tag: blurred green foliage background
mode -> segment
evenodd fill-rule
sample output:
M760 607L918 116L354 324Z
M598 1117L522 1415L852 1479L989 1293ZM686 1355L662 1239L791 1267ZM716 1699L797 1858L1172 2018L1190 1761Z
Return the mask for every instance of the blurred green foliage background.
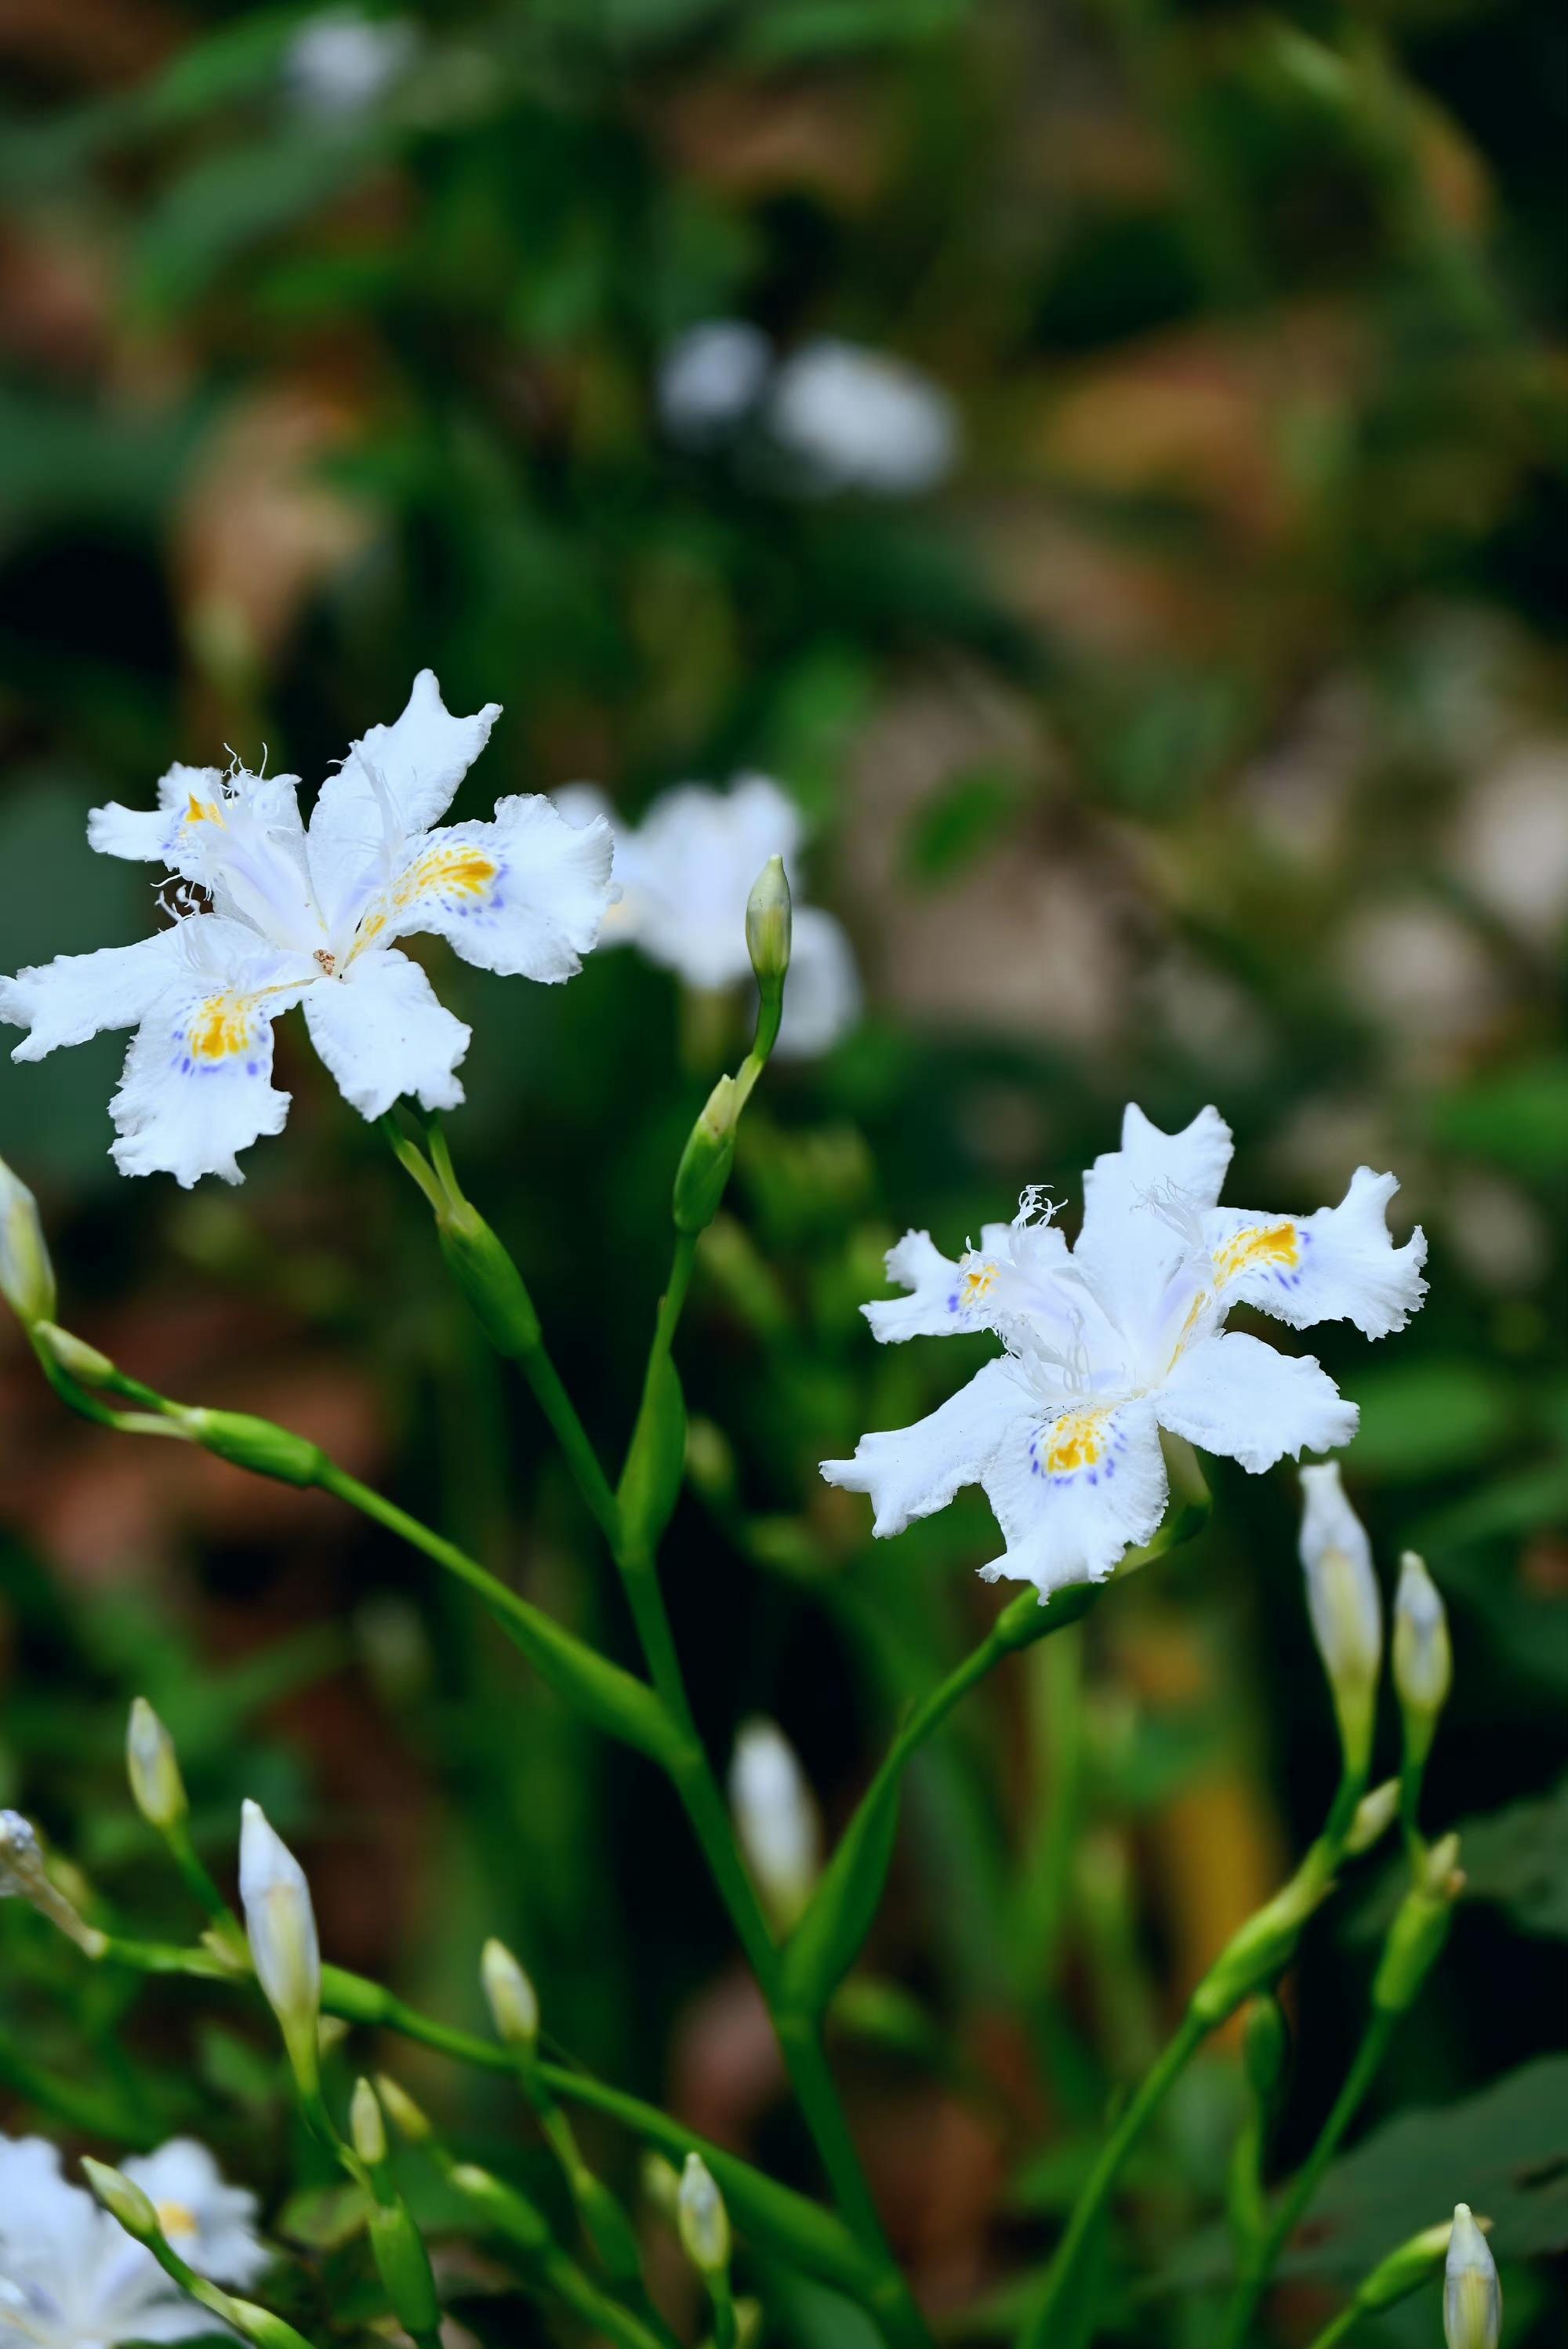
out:
M1497 2216L1512 2344L1561 2337L1568 2242L1568 1362L1561 1204L1568 1174L1568 26L1553 0L495 0L391 16L103 0L17 0L0 16L0 964L121 941L147 926L146 876L89 854L86 809L145 801L172 760L232 748L311 780L434 667L452 709L506 704L458 812L593 778L634 815L670 781L771 772L814 823L811 900L848 923L867 994L862 1022L819 1063L776 1068L681 1345L699 1433L665 1579L711 1746L775 1713L845 1816L907 1691L924 1687L985 1620L984 1504L972 1501L872 1554L860 1501L823 1488L816 1459L949 1391L954 1356L923 1343L878 1357L855 1308L879 1290L881 1250L908 1224L954 1251L1029 1179L1069 1201L1132 1097L1168 1126L1216 1101L1239 1143L1229 1196L1302 1209L1394 1167L1431 1240L1431 1299L1402 1338L1322 1333L1325 1361L1365 1410L1346 1473L1390 1568L1420 1546L1449 1599L1460 1659L1429 1785L1436 1824L1488 1816L1468 1846L1475 1899L1374 2100L1368 2134L1274 2307L1281 2341L1305 2340L1335 2291L1460 2195ZM331 1952L467 2021L480 1937L499 1931L527 1956L549 2024L614 2076L810 2183L762 2021L667 1795L635 1760L601 1750L531 1682L459 1595L327 1504L64 1421L15 1334L0 1332L0 1796L35 1813L108 1910L182 1933L180 1896L123 1798L123 1713L139 1689L181 1743L205 1850L227 1882L242 1793L304 1851ZM1016 1666L922 1757L872 1963L840 2021L837 2055L890 2225L929 2303L975 2331L1072 2195L1109 2093L1137 2072L1191 1980L1315 1828L1334 1772L1331 1726L1300 1603L1293 1490L1221 1471L1212 1532ZM498 1374L445 1290L426 1217L295 1033L279 1037L292 1123L235 1192L125 1181L111 1167L107 1112L121 1041L0 1067L0 1150L39 1191L65 1283L62 1318L168 1392L266 1413L315 1436L628 1655L619 1598L523 1395ZM668 1171L713 1071L672 984L631 954L548 993L444 961L443 999L474 1024L467 1107L449 1122L471 1194L533 1284L558 1360L610 1452L627 1423L663 1267ZM29 2066L90 2073L158 2129L193 2125L264 2187L288 2175L286 2100L264 2034L222 2003L93 1980L31 1915L0 1914L0 2077L36 2120ZM743 432L672 429L659 380L686 330L744 318L784 352L830 335L906 359L947 392L962 424L951 473L912 494L813 491ZM1123 2312L1118 2339L1200 2344L1233 2049L1195 2072L1135 2183L1145 2260L1177 2288ZM1308 1938L1287 2161L1320 2121L1356 2036L1377 1888ZM505 2099L416 2065L419 2092L526 2175ZM780 2324L811 2349L862 2349L848 2310L782 2297ZM1430 2342L1429 2297L1356 2337ZM473 2319L484 2339L529 2343L520 2303Z

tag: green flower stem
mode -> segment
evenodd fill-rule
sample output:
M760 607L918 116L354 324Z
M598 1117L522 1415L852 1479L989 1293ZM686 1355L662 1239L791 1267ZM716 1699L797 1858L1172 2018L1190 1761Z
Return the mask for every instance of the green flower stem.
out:
M160 1831L185 1886L226 1949L232 1950L243 1963L248 1964L248 1946L242 1925L196 1851L184 1816L169 1821Z
M1265 2230L1243 2266L1220 2337L1220 2349L1240 2349L1247 2337L1254 2313L1284 2246L1311 2200L1383 2061L1398 2016L1388 2009L1375 2008L1346 2080L1309 2155L1273 2209Z
M1213 2026L1190 2005L1179 2027L1146 2075L1103 2146L1052 2261L1044 2292L1020 2338L1019 2349L1053 2349L1059 2333L1067 2333L1083 2266L1103 2224L1110 2193L1133 2147L1200 2045ZM1088 2338L1087 2329L1070 2333L1074 2340Z

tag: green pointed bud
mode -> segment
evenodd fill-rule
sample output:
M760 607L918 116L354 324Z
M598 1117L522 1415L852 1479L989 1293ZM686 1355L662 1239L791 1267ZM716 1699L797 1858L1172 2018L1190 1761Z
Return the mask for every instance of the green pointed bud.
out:
M12 1809L0 1809L0 1899L21 1898L67 1936L90 1958L100 1958L108 1945L104 1934L86 1922L74 1903L48 1875L36 1830L26 1817Z
M350 2133L354 2148L360 2160L372 2169L380 2169L388 2160L388 2147L382 2108L370 2081L362 2076L357 2079L352 2095L350 2109Z
M1443 2221L1407 2240L1369 2273L1355 2293L1356 2307L1372 2312L1393 2304L1418 2288L1442 2267L1450 2242L1450 2222Z
M36 1201L30 1190L0 1158L0 1293L24 1327L30 1330L42 1321L52 1323L57 1301L55 1277Z
M427 2143L433 2135L432 2126L423 2110L400 2084L387 2075L377 2074L375 2084L380 2106L406 2142L411 2144Z
M1448 1935L1454 1904L1463 1889L1465 1878L1457 1864L1460 1846L1457 1835L1450 1834L1429 1850L1416 1881L1405 1897L1390 1928L1373 1982L1373 2005L1385 2012L1402 2013L1413 2003Z
M150 1826L161 1832L181 1822L188 1814L189 1806L174 1745L168 1731L147 1700L139 1696L133 1702L128 1723L126 1756L129 1783L137 1807Z
M223 2293L222 2313L258 2349L312 2349L312 2344L294 2328L276 2313L247 2301Z
M741 1847L757 1889L779 1934L787 1936L803 1913L821 1870L821 1827L820 1813L794 1749L774 1723L758 1718L743 1723L737 1735L728 1784L731 1809Z
M81 2167L97 2199L135 2240L144 2244L160 2238L161 2230L156 2209L146 2191L112 2165L83 2156Z
M538 2255L552 2249L552 2236L546 2220L525 2196L477 2165L459 2162L449 2172L449 2183L469 2201L495 2230L527 2251Z
M1364 1771L1370 1753L1382 1643L1382 1611L1367 1535L1344 1493L1337 1462L1301 1470L1304 1506L1299 1545L1314 1633L1331 1686L1347 1769Z
M777 995L790 963L792 928L791 893L782 857L776 854L768 862L750 891L746 912L746 939L751 964L765 999Z
M186 1406L167 1413L168 1423L191 1442L235 1465L303 1489L316 1485L325 1462L319 1447L295 1433L251 1414Z
M450 1273L496 1351L518 1361L538 1349L542 1326L516 1264L493 1230L466 1199L450 1202L437 1212L438 1240Z
M317 1931L307 1880L297 1860L270 1826L259 1806L248 1800L243 1804L240 1859L240 1892L256 1977L279 2022L290 2062L301 2088L310 2095L319 2086L319 2022L321 1970Z
M399 2201L374 2206L368 2216L368 2230L373 2255L396 2317L406 2332L417 2339L439 2334L442 2313L428 2250L422 2235L405 2205Z
M679 2173L664 2154L650 2149L644 2152L640 2164L639 2176L642 2193L655 2210L673 2223L676 2216L681 2180Z
M116 1376L116 1367L110 1359L96 1348L50 1320L42 1320L34 1327L31 1333L35 1346L46 1359L87 1388L102 1387Z
M1289 2052L1288 2030L1278 1999L1267 1992L1253 1998L1246 2010L1243 2036L1243 2065L1249 2087L1258 2106L1267 2112L1278 2100Z
M1392 1779L1383 1782L1366 1795L1357 1806L1346 1837L1346 1852L1352 1857L1359 1857L1373 1848L1390 1826L1398 1811L1400 1796L1399 1780Z
M1394 1680L1404 1718L1408 1748L1416 1761L1423 1761L1431 1744L1437 1720L1448 1698L1452 1682L1452 1653L1445 1606L1422 1558L1409 1550L1403 1555L1397 1595L1392 1648Z
M735 1154L737 1123L741 1103L740 1092L734 1078L727 1073L718 1079L685 1145L675 1179L672 1206L676 1227L686 1234L700 1232L713 1220L728 1180Z
M493 1937L486 1941L481 1957L481 1981L496 2032L506 2044L531 2052L537 2042L540 2026L540 2011L537 1996L529 1975L504 1944Z
M1446 2263L1444 2291L1444 2326L1447 2349L1498 2349L1501 2330L1501 2294L1495 2261L1482 2232L1467 2204L1456 2205Z
M734 1451L720 1429L709 1419L698 1415L689 1421L686 1433L686 1472L695 1488L711 1501L723 1502L733 1498L738 1486Z
M722 2278L727 2271L731 2255L731 2234L727 2212L717 2184L699 2154L688 2153L681 2178L677 2199L677 2230L687 2258L706 2279Z

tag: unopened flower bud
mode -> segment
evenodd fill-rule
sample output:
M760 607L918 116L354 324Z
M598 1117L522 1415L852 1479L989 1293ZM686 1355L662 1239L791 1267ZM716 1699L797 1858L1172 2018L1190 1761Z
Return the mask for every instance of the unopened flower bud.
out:
M1453 1907L1466 1881L1458 1865L1459 1837L1451 1833L1429 1849L1415 1883L1405 1897L1390 1928L1374 1979L1372 1997L1376 2008L1400 2013L1411 2005L1446 1940Z
M530 2253L538 2254L551 2249L552 2239L548 2222L533 2204L517 2189L475 2164L459 2162L449 2171L449 2182L499 2231Z
M1445 2271L1444 2298L1444 2329L1448 2349L1498 2349L1501 2328L1501 2297L1495 2261L1469 2206L1460 2202L1455 2208Z
M791 893L782 857L776 854L768 862L750 891L746 912L746 940L752 967L765 999L776 994L789 967L792 926Z
M676 1228L687 1234L701 1231L711 1222L720 1202L733 1164L741 1094L734 1078L727 1073L717 1080L686 1143L675 1178L672 1206Z
M385 2074L377 2074L375 2084L380 2105L404 2139L410 2144L428 2142L433 2133L428 2117L416 2101L395 2079Z
M1396 1778L1383 1782L1366 1795L1357 1806L1346 1833L1345 1848L1350 1857L1359 1857L1371 1849L1383 1837L1398 1814L1400 1795L1399 1783Z
M183 1820L188 1813L188 1801L173 1743L166 1727L145 1698L138 1696L133 1702L129 1719L126 1748L128 1775L133 1798L142 1816L154 1828L163 1831Z
M300 1864L271 1826L257 1803L243 1803L240 1860L240 1891L256 1977L280 2023L290 2060L302 2088L315 2089L319 2075L317 2028L320 2002L320 1956L316 1926L307 1881Z
M1452 1652L1444 1603L1421 1557L1408 1550L1402 1557L1396 1602L1392 1650L1395 1684L1405 1719L1407 1738L1418 1759L1425 1757L1439 1715L1449 1696L1452 1677Z
M1356 2307L1371 2312L1386 2307L1402 2299L1441 2268L1449 2246L1451 2229L1449 2221L1443 2221L1408 2240L1367 2275L1354 2295Z
M445 1205L436 1216L438 1243L449 1271L469 1302L491 1344L503 1355L520 1361L536 1350L542 1334L538 1317L516 1265L497 1235L466 1199Z
M1348 1768L1364 1768L1370 1749L1377 1684L1382 1651L1382 1611L1367 1533L1344 1494L1338 1463L1330 1463L1300 1471L1305 1503L1298 1549L1306 1578L1308 1607L1315 1640L1331 1685Z
M252 1472L298 1487L315 1485L325 1461L320 1448L304 1437L254 1415L187 1405L167 1413L167 1423L188 1439L218 1456Z
M1289 2050L1288 2032L1278 1999L1270 1992L1254 1997L1246 2010L1243 2036L1243 2060L1245 2075L1253 2098L1265 2111L1272 2108L1279 2095Z
M156 2208L146 2191L112 2165L83 2156L81 2167L97 2199L135 2240L144 2243L158 2238L161 2231Z
M57 1298L55 1278L36 1201L29 1188L0 1159L0 1295L26 1329L54 1319Z
M41 1320L31 1331L35 1347L82 1385L94 1389L108 1382L116 1374L114 1362L99 1350L50 1320Z
M540 2025L540 2010L536 1992L528 1974L503 1943L493 1937L486 1941L481 1957L481 1982L497 2033L508 2045L531 2051L537 2041Z
M395 2314L403 2330L415 2339L438 2337L442 2314L428 2249L418 2225L401 2200L375 2206L368 2214L368 2230L374 2259Z
M821 1842L820 1816L793 1748L773 1723L758 1718L744 1723L738 1733L729 1776L730 1802L740 1843L761 1898L779 1932L789 1933L803 1911L820 1874Z
M731 2234L727 2213L717 2183L701 2158L695 2151L687 2155L677 2196L677 2226L683 2248L692 2263L706 2279L720 2278L727 2272L731 2253Z
M350 2104L350 2133L354 2148L362 2162L374 2170L379 2168L387 2161L388 2150L384 2118L380 2103L369 2080L362 2076L356 2080Z
M665 2156L650 2148L643 2154L639 2171L642 2192L650 2204L661 2216L673 2222L676 2218L680 2188L680 2174Z
M105 1935L85 1922L73 1902L52 1880L46 1868L36 1833L28 1819L12 1809L0 1810L0 1899L21 1898L66 1934L89 1957L101 1957L107 1946Z

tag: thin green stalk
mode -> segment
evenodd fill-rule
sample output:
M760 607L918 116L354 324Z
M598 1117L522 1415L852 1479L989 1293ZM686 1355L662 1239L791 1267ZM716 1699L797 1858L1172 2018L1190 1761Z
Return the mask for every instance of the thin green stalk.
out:
M1044 2292L1021 2337L1019 2349L1051 2349L1059 2326L1065 2326L1088 2253L1103 2222L1109 2199L1129 2154L1212 2027L1190 2007L1177 2030L1130 2101L1100 2152L1052 2261Z
M1365 2312L1353 2301L1317 2335L1310 2345L1310 2349L1336 2349L1336 2345L1344 2340Z
M1323 2178L1383 2061L1398 2016L1387 2009L1375 2008L1344 2084L1310 2153L1274 2206L1265 2232L1243 2268L1220 2336L1220 2349L1240 2349L1283 2247L1317 2190Z

